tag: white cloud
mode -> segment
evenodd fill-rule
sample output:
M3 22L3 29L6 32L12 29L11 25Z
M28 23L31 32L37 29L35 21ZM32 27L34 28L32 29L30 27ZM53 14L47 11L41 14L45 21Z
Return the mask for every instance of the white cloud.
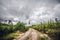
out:
M58 0L0 0L0 17L10 18L14 18L14 20L17 20L28 23L30 19L32 24L33 22L33 24L36 23L37 24L44 20L45 21L49 20L50 18L53 19L56 17L60 18L60 2L59 4ZM16 17L16 18L15 19L15 17Z

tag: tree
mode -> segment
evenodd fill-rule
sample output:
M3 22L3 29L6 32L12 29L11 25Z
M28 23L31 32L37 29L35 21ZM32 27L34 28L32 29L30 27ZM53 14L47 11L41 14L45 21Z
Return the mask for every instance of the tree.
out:
M8 20L8 24L12 24L12 21L10 20Z
M17 30L24 31L25 31L25 24L19 21L16 26Z
M59 19L55 18L55 21L58 22L58 20Z
M56 17L55 19L57 27L58 28L60 28L60 24L58 19Z

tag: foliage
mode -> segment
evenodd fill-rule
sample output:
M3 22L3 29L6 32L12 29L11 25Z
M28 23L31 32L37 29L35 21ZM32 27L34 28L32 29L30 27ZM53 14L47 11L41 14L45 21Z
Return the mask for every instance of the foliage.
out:
M43 23L43 24L42 23L37 25L32 25L32 26L25 26L25 24L21 22L19 22L16 25L10 24L9 25L8 24L2 24L2 23L0 23L0 37L6 36L6 35L10 34L9 37L6 38L13 38L15 34L14 33L15 31L19 30L19 31L24 32L27 31L29 28L33 28L41 32L43 31L44 33L53 34L55 35L55 33L60 33L59 29L60 29L60 23L57 21L57 19L55 19L56 20L56 22L48 22L48 23ZM13 34L10 34L10 33L13 33ZM14 35L13 34L14 34ZM12 35L12 36L11 36Z
M31 26L31 28L33 28L40 31L40 30L45 31L43 30L55 29L59 29L60 27L60 22L59 24L55 23L43 23L45 24L34 25L36 26Z
M21 31L25 31L25 24L20 22L19 21L16 25L16 29Z
M18 30L24 32L28 30L28 27L25 27L25 24L21 22L19 22L15 25L11 24L7 25L9 24L4 24L0 23L0 36L3 36L16 31Z
M15 31L15 32L8 34L1 39L0 40L11 40L15 38L17 36L19 36L19 34L23 33L19 31Z

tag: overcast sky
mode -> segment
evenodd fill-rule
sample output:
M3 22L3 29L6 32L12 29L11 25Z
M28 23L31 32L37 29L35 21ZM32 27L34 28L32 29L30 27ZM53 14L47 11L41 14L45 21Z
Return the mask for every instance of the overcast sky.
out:
M12 19L17 20L28 23L29 19L32 25L33 24L38 24L43 21L45 22L51 19L53 20L55 18L59 18L60 20L60 0L0 0L0 18L5 19Z

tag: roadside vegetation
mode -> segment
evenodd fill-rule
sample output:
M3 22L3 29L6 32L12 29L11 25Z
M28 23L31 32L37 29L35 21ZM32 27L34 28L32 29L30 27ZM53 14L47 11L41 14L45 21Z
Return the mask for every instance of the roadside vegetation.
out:
M14 38L16 36L26 31L27 31L27 29L29 28L25 27L24 23L19 22L15 25L11 24L7 25L9 24L4 24L0 23L0 40L6 40L4 39L9 40L10 40Z
M57 20L57 19L54 20L57 22L53 22L43 23L37 25L27 26L29 27L25 26L25 24L21 22L19 22L15 25L11 24L4 24L0 23L0 40L12 40L13 39L20 34L25 32L30 28L32 28L38 30L40 32L48 34L53 40L60 40L59 36L60 38L60 24ZM44 40L43 37L42 40Z

